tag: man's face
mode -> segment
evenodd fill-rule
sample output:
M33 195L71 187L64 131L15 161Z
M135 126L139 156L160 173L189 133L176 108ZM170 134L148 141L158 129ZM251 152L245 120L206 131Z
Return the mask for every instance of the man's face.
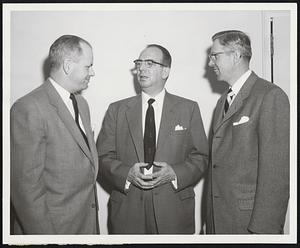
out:
M164 88L165 82L168 76L169 68L154 63L149 67L146 62L141 62L140 66L138 67L137 68L137 78L142 90L148 94L156 94L158 93ZM163 55L159 48L153 47L149 47L142 51L139 57L139 60L151 60L155 62L162 63L162 62Z
M84 43L81 43L82 53L72 64L72 69L69 76L70 80L72 84L73 92L76 92L81 91L87 88L90 78L91 77L95 75L94 71L92 67L93 63L93 55L92 50L90 46Z
M228 82L232 81L230 80L233 74L234 68L234 51L227 47L221 45L218 39L215 39L211 48L209 64L208 65L213 68L213 69L216 74L219 81L224 81Z

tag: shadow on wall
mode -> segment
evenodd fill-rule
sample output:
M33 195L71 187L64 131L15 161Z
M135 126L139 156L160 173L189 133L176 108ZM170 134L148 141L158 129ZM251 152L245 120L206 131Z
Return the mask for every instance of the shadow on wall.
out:
M211 67L209 67L209 64L210 60L208 56L209 56L211 47L209 47L206 51L207 57L206 55L207 59L205 65L205 72L203 76L203 77L207 79L210 84L213 93L221 94L220 95L228 89L228 85L226 82L222 81L218 81L215 73Z
M134 89L137 95L141 93L141 91L142 91L139 83L137 79L137 70L136 68L132 68L130 71L133 77L133 83Z
M210 60L208 56L210 52L211 48L210 46L206 51L207 57L206 55L207 59L205 65L205 72L203 76L203 77L207 79L209 83L212 90L212 93L220 94L221 95L228 89L228 85L226 82L222 81L218 81L217 77L215 73L211 67L209 65ZM207 170L204 176L204 180L202 192L201 207L201 211L200 215L201 217L200 230L200 234L205 234L205 228L207 219L207 212L208 182L207 178L209 175L208 170ZM209 146L209 154L210 152L210 147L212 136L212 128L213 118L211 118L211 122L209 128L208 138ZM215 110L215 108L213 112L214 114Z
M44 80L45 82L47 78L48 78L50 74L50 64L47 56L44 60L42 67L43 74Z

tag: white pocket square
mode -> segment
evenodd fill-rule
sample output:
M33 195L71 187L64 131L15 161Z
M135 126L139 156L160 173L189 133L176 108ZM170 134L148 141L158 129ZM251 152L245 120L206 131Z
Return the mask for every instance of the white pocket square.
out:
M249 117L247 116L242 116L240 120L237 122L235 122L234 121L233 126L238 125L245 123L249 121Z
M178 124L178 125L175 126L175 131L185 130L187 129L182 126Z

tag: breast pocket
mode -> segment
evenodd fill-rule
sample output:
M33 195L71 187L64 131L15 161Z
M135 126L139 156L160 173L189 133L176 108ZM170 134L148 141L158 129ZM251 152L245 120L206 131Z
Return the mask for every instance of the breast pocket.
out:
M181 130L179 131L172 131L171 133L165 142L166 145L167 143L167 146L163 147L163 151L162 154L164 154L164 157L167 158L169 163L177 163L183 161L185 154L185 152L187 145L188 130Z
M233 124L233 129L247 128L253 124L253 120L249 120L249 121L242 123L236 124L238 123L234 122L233 122L232 126Z
M233 140L238 142L239 145L242 145L249 146L249 141L252 145L252 141L257 138L256 131L256 122L252 121L254 120L249 120L248 122L237 125L234 126L232 123L232 134Z
M187 131L187 129L183 130L175 130L171 132L171 135L175 135L173 136L180 135L185 135Z

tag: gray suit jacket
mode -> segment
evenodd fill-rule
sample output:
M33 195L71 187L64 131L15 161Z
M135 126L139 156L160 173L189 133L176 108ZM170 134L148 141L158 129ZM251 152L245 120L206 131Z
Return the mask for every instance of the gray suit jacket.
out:
M164 101L155 157L155 161L166 162L172 166L177 176L178 184L178 189L174 190L171 182L160 186L152 190L155 215L158 231L161 234L194 233L194 203L195 205L193 187L198 181L207 167L208 148L207 139L204 130L198 104L190 100L166 93ZM142 97L139 95L111 104L108 109L97 142L97 146L99 154L100 172L113 186L109 207L109 217L113 233L124 233L139 234L144 224L144 217L141 211L143 207L143 191L131 184L128 194L123 191L129 170L135 163L144 161L142 122ZM178 124L186 129L176 131L175 128Z
M282 233L284 225L289 196L289 125L290 121L288 97L279 87L258 77L255 73L252 73L241 89L225 116L222 118L226 94L225 92L217 103L213 119L209 174L208 206L207 221L207 232L219 234L246 234L251 232L268 234ZM246 122L238 124L241 120L246 120L250 119Z
M89 108L86 102L80 95L76 96L80 115L89 141L90 151L84 140L72 116L59 95L48 79L44 84L18 100L11 109L11 199L17 215L15 234L97 234L97 213L98 207L96 189L96 178L98 170L98 162L97 153L90 124Z

